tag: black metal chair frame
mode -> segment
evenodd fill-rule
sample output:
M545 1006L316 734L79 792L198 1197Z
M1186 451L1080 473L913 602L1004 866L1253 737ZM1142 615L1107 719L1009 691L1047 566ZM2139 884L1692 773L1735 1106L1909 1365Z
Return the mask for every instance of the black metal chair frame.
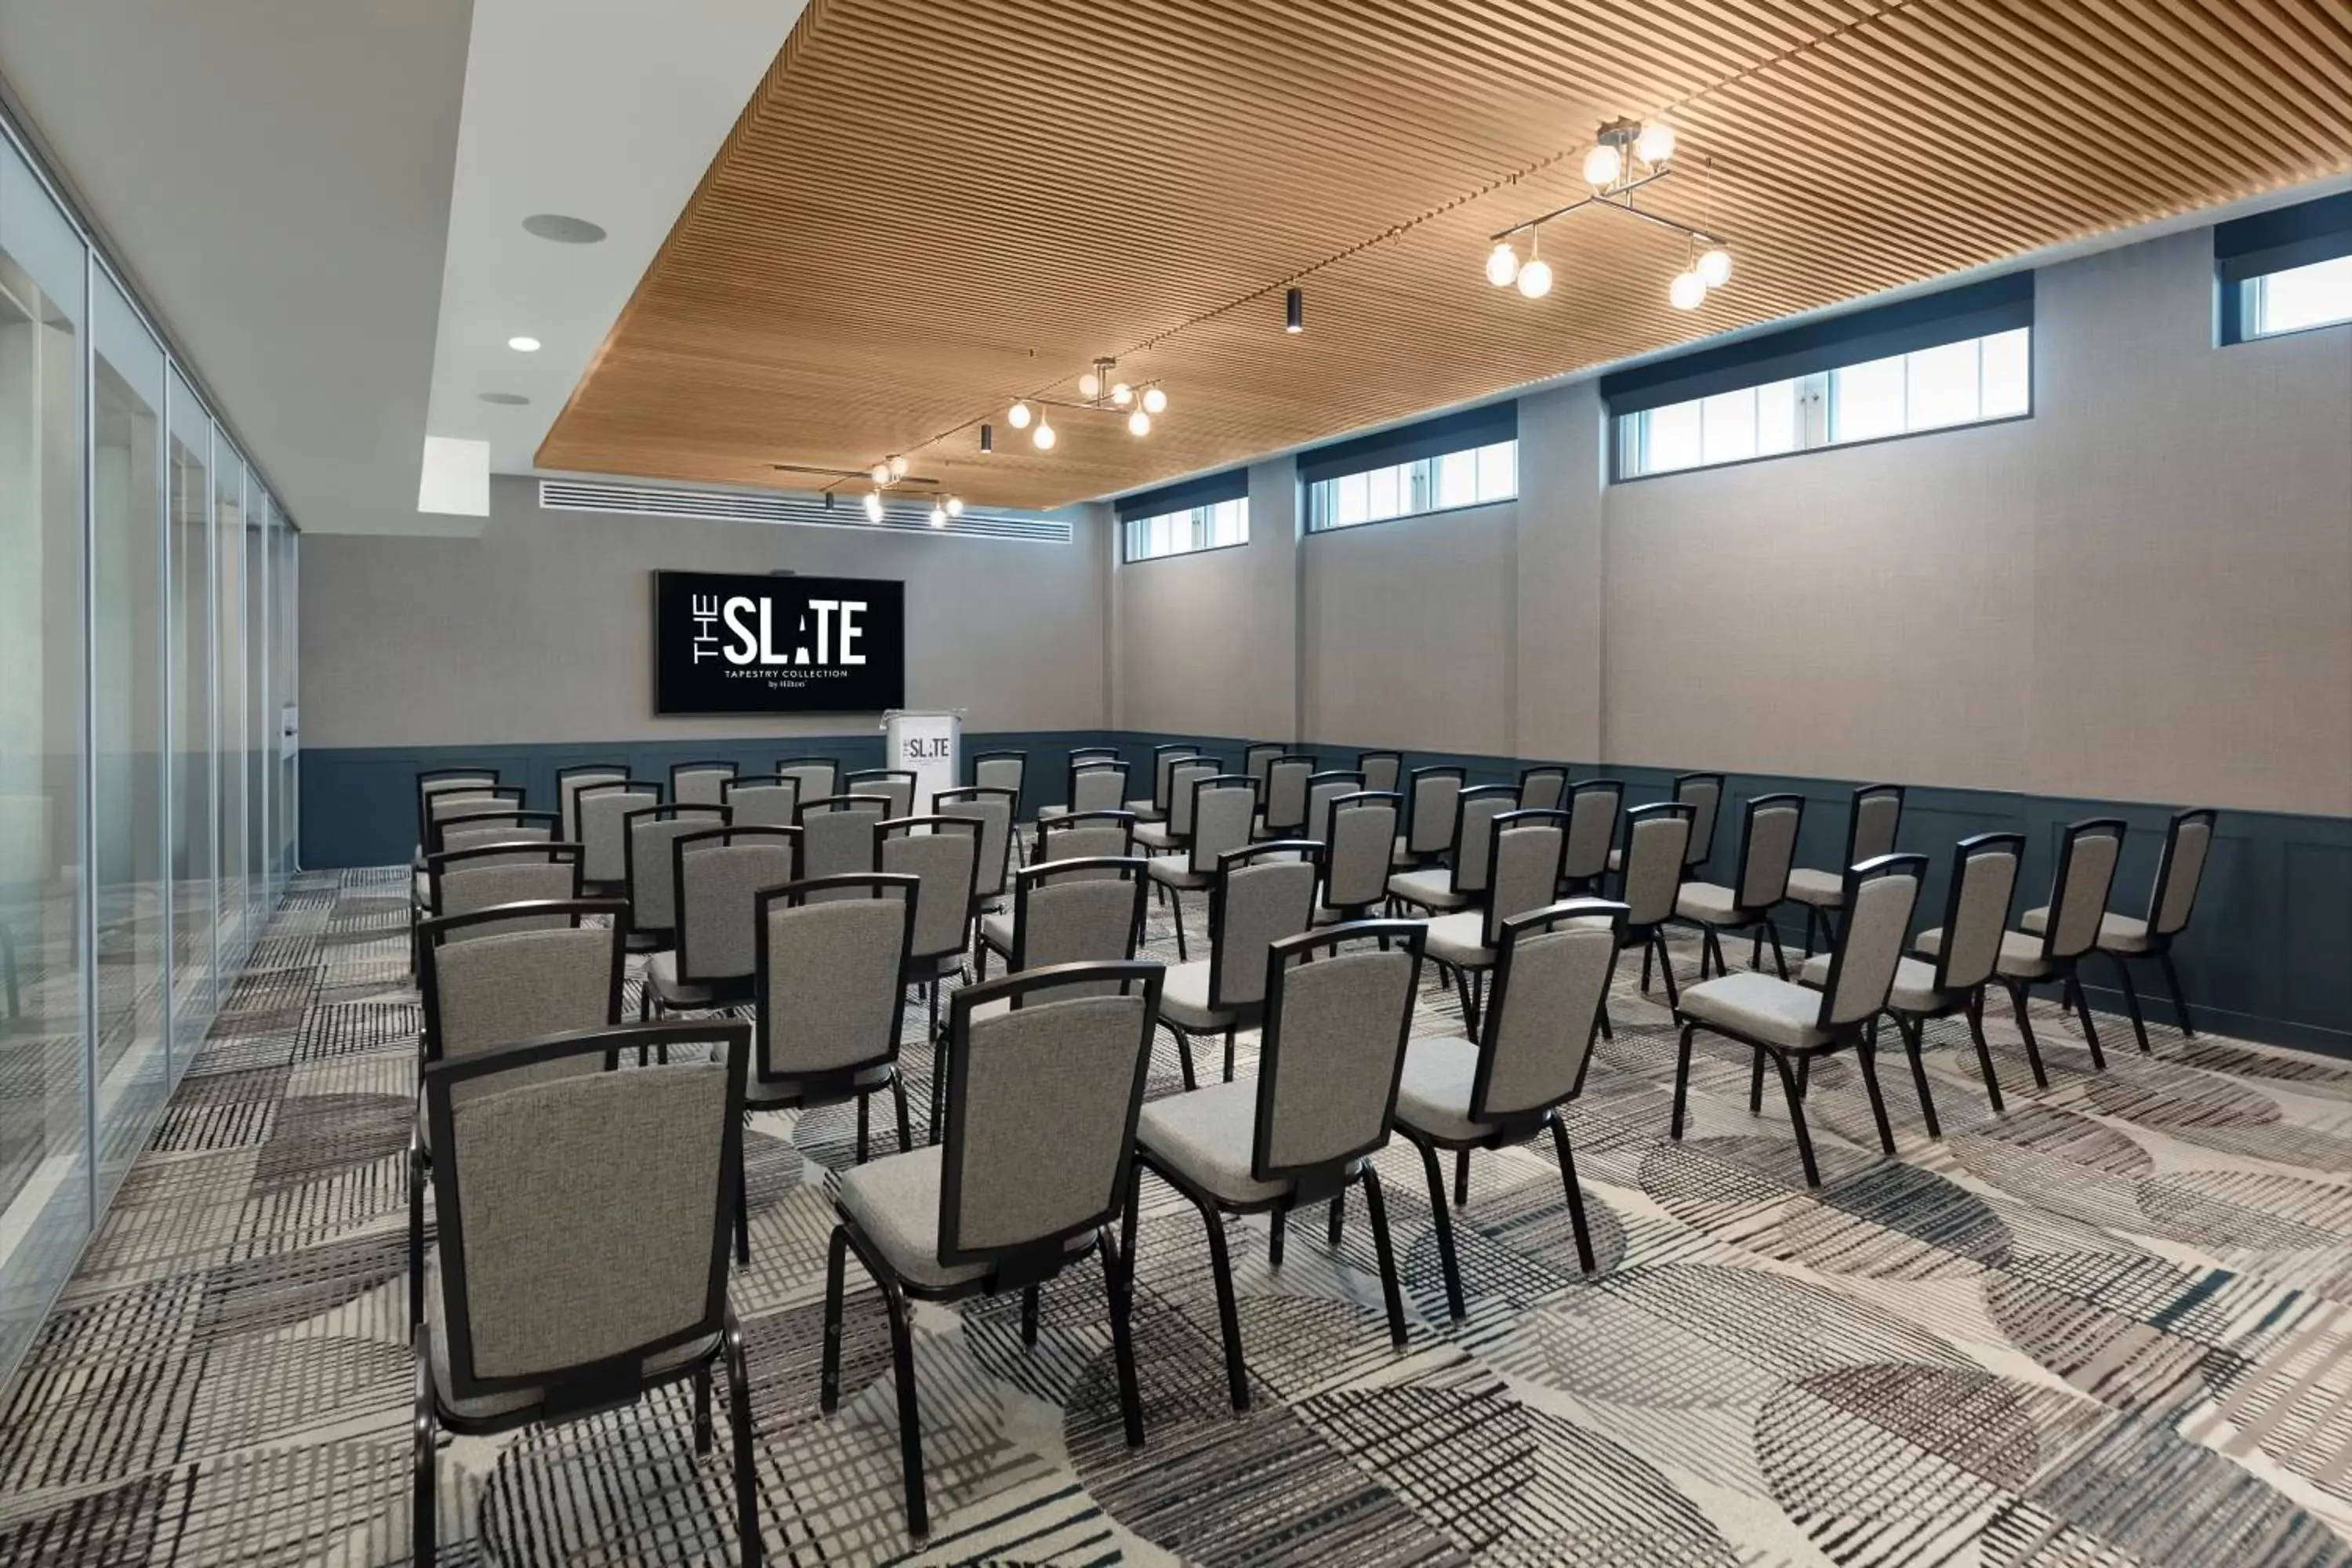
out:
M2193 916L2196 897L2200 893L2205 872L2210 867L2213 837L2219 816L2213 808L2192 808L2175 813L2169 820L2147 910L2147 946L2139 952L2125 952L2098 948L2112 963L2117 973L2140 1052L2148 1053L2151 1048L2137 989L2129 970L2132 960L2154 959L2172 997L2178 1027L2185 1039L2196 1037L2170 950L2175 938ZM2166 903L2176 869L2176 856L2182 829L2193 822L2201 822L2207 829L2208 846L2188 908L2182 913L2179 925L2171 931L2158 932L2156 923Z
M999 868L998 887L994 892L982 892L977 885L981 876L976 875L971 915L975 921L991 901L1003 897L1010 885L1018 817L1019 792L999 786L969 785L936 792L933 804L936 815L956 816L946 808L952 805L972 805L992 796L1005 797L1007 816L1003 865ZM964 818L978 824L980 818Z
M1901 818L1906 797L1906 785L1880 784L1857 786L1852 793L1843 848L1838 866L1849 867L1860 860L1856 846L1864 802L1871 798L1891 795L1896 803L1896 826L1895 840L1899 843ZM1817 921L1823 931L1825 940L1835 938L1832 912L1807 903L1805 907L1804 956L1811 958L1814 952L1814 935Z
M1314 753L1285 752L1273 758L1268 764L1266 777L1260 788L1260 826L1271 837L1302 837L1307 826L1313 784L1320 758ZM1270 820L1272 770L1286 763L1305 763L1307 768L1307 779L1301 792L1299 818L1297 822L1276 823Z
M1688 879L1687 850L1676 870L1675 888L1668 900L1668 913L1657 921L1643 924L1626 923L1622 936L1626 946L1639 945L1643 952L1640 988L1646 997L1650 988L1654 953L1666 990L1670 1007L1679 1006L1679 990L1674 972L1671 954L1664 939L1664 928L1672 919L1682 884ZM1654 817L1680 817L1688 828L1696 811L1688 802L1670 800L1626 810L1620 820L1624 850L1618 876L1618 900L1630 904L1629 892L1636 827ZM1613 1027L1604 1001L1601 1016L1602 1037L1613 1040Z
M1539 777L1557 775L1559 781L1559 800L1560 808L1565 806L1570 770L1564 764L1539 763L1522 769L1517 784L1517 797L1521 809L1555 809L1555 807L1533 807L1527 805L1527 795L1531 784Z
M2071 1004L2077 1014L2095 1068L2104 1072L2106 1062L2078 972L2081 958L2099 951L2095 931L2090 944L2078 953L2062 958L2050 952L2061 926L2061 907L2077 844L2081 838L2111 833L2116 840L2117 864L2128 826L2120 818L2086 818L2066 825L2063 834L2040 957L2052 967L2052 973L2028 980L1995 974L2011 997L2013 1015L2036 1070L2037 1084L2046 1087L2037 1042L2027 1010L2033 984L2060 984L2062 1010ZM2100 890L2099 919L2103 924L2113 883L2112 867L2106 886Z
M1564 856L1569 815L1559 808L1521 808L1499 814L1490 821L1487 858L1487 884L1474 912L1480 914L1482 946L1495 952L1508 921L1496 920L1491 897L1495 870L1507 834L1512 830L1552 823L1559 831L1559 851ZM1479 1035L1486 1001L1484 991L1485 965L1465 966L1431 956L1442 974L1452 972L1466 1027L1474 1038ZM1553 874L1546 888L1556 889L1559 881L1559 857L1555 857Z
M928 997L929 1014L927 1037L936 1037L938 1028L940 974L940 963L951 955L956 958L960 973L971 943L972 897L971 885L967 884L961 900L963 915L956 945L932 953L908 952L902 972L902 984L919 986ZM880 868L883 844L889 839L911 836L919 827L933 835L966 834L972 841L972 868L976 882L982 833L980 822L969 817L916 816L885 820L876 826L876 868Z
M1267 840L1231 850L1220 857L1216 877L1211 889L1209 934L1212 944L1208 1008L1230 1017L1224 1028L1223 1081L1232 1081L1235 1065L1236 1030L1254 1024L1263 1016L1263 1004L1228 1005L1223 997L1227 958L1221 941L1228 881L1234 871L1261 859L1304 859L1315 868L1317 888L1321 886L1325 870L1322 844L1306 840ZM1189 1030L1163 1016L1158 1021L1176 1037L1182 1080L1187 1091L1197 1086ZM1326 927L1325 933L1345 928ZM1312 919L1312 892L1307 918Z
M1711 780L1716 785L1715 811L1703 830L1694 807L1691 840L1685 850L1685 871L1691 871L1706 865L1712 858L1717 829L1719 826L1722 808L1728 793L1727 776L1719 773L1701 771L1679 774L1673 780L1671 799L1687 804L1685 792L1691 785Z
M1332 831L1327 840L1307 840L1321 844L1325 852L1320 866L1322 876L1317 895L1318 907L1333 909L1344 915L1343 922L1375 917L1374 909L1385 905L1389 855L1392 848L1394 832L1384 848L1381 879L1381 889L1374 899L1343 906L1328 904L1329 876L1335 857L1332 849L1338 839L1338 822L1340 812L1384 805L1391 810L1391 830L1403 822L1404 796L1396 791L1362 790L1335 798L1330 806Z
M1571 833L1578 802L1587 795L1606 795L1612 799L1610 837L1601 855L1601 869L1591 877L1570 878L1563 868L1562 891L1572 896L1596 894L1606 882L1610 853L1618 847L1624 815L1623 803L1624 784L1621 779L1600 777L1569 784L1561 807L1570 814Z
M1406 840L1406 854L1411 868L1419 868L1442 858L1454 837L1460 816L1460 795L1467 786L1465 770L1455 765L1441 764L1412 770L1403 782L1404 808L1400 816L1401 836ZM1412 839L1418 820L1419 795L1424 784L1449 778L1455 784L1455 802L1444 841L1429 847L1417 846Z
M675 932L679 985L699 985L710 988L713 998L699 1007L726 1008L744 1005L754 998L756 973L707 980L694 973L691 932L686 921L687 863L691 848L705 847L723 847L739 840L781 840L791 848L793 870L798 872L800 828L757 825L738 826L731 824L679 835L671 841L673 886L679 923ZM657 1001L649 977L642 987L649 1013Z
M1751 906L1736 902L1731 922L1719 926L1696 922L1702 937L1699 981L1706 980L1710 956L1717 975L1729 973L1719 942L1721 932L1753 931L1750 969L1760 969L1761 947L1769 939L1780 979L1788 980L1789 973L1784 952L1772 919L1773 912L1785 899L1786 877L1780 892L1770 903ZM1799 814L1795 834L1801 834L1804 796L1792 791L1752 797L1744 804L1741 843L1730 885L1736 901L1745 889L1750 858L1754 852L1756 818L1766 809L1792 808Z
M628 936L632 952L646 952L663 951L675 944L676 926L654 927L642 923L637 908L638 887L635 833L642 821L691 821L708 813L714 827L730 824L728 806L670 803L627 811L621 819L625 895L632 908ZM675 917L678 889L672 885L672 905Z
M667 803L666 787L660 781L647 779L625 778L603 781L582 785L573 794L574 837L586 847L584 829L584 802L608 790L650 795L649 805ZM614 891L626 895L627 832L625 819L622 831L624 876L616 884L589 880L586 886L599 892Z
M1944 940L1939 952L1931 959L1939 1005L1931 1011L1913 1012L1895 1006L1891 1000L1885 1011L1895 1021L1908 1056L1927 1129L1931 1137L1940 1137L1940 1128L1922 1060L1925 1023L1958 1015L1966 1017L1992 1111L2000 1115L2005 1107L1982 1021L1985 992L1991 977L1963 988L1948 984L1954 934L1960 916L1968 862L1979 855L2007 853L2021 867L2026 841L2021 833L1998 832L1970 837L1956 845L1942 927ZM2037 1045L2029 1032L2024 1038L2037 1085L2047 1089L2048 1079ZM2008 931L2007 909L2003 909L2000 931Z
M1213 869L1199 865L1197 837L1202 795L1210 790L1246 789L1252 796L1248 819L1255 824L1263 801L1263 787L1245 774L1215 772L1191 781L1192 803L1189 817L1190 830L1173 837L1176 849L1186 857L1186 873L1194 876L1213 875ZM1179 963L1189 962L1181 889L1155 881L1152 886L1173 911ZM1221 759L1200 757L1199 761L1222 766Z

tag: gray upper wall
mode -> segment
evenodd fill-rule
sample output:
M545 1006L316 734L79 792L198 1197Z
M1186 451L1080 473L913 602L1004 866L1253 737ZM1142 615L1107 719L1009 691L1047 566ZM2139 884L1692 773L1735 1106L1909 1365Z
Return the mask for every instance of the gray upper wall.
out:
M973 731L1097 728L1106 718L1104 529L1088 517L1068 544L541 510L535 480L494 479L491 514L479 538L458 540L307 535L302 545L300 686L306 748L566 742L849 732L871 721L864 717L657 719L652 711L650 572L659 569L902 578L906 584L908 704L964 710Z

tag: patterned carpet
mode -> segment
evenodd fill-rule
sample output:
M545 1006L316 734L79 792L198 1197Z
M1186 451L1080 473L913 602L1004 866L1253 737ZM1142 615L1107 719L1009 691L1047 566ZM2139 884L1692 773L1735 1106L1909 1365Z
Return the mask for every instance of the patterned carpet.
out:
M2036 1094L2010 1028L1995 1030L2010 1112L1990 1115L1959 1026L1939 1026L1930 1058L1946 1137L1927 1140L1899 1058L1884 1077L1903 1158L1879 1159L1853 1064L1824 1064L1809 1100L1827 1184L1808 1194L1778 1106L1749 1118L1745 1059L1706 1048L1694 1065L1696 1126L1679 1147L1666 1142L1673 1037L1622 966L1616 1026L1570 1118L1602 1268L1580 1279L1548 1146L1479 1157L1457 1230L1472 1320L1449 1329L1419 1162L1400 1143L1380 1161L1416 1326L1405 1353L1390 1350L1361 1209L1336 1257L1302 1224L1278 1275L1265 1267L1263 1221L1235 1222L1243 1328L1258 1403L1245 1418L1228 1411L1202 1227L1189 1204L1147 1180L1136 1326L1150 1445L1134 1454L1121 1441L1098 1270L1048 1286L1041 1342L1024 1351L1013 1301L918 1308L918 1354L935 1534L919 1562L1297 1563L2352 1564L2352 1065L2158 1030L2152 1059L2114 1030L2103 1075L2052 1006L2036 1016L2053 1085ZM0 1563L39 1565L382 1563L405 1559L410 1366L404 1327L403 1173L419 1013L403 963L404 869L300 877L0 1412ZM762 1519L772 1562L838 1564L906 1561L884 1315L870 1290L850 1300L842 1413L816 1408L826 1187L851 1157L851 1111L760 1116L751 1135L753 1262L733 1287L749 1334ZM684 1389L636 1409L443 1452L446 1563L732 1562L727 1441L698 1459ZM1431 986L1417 1027L1455 1028L1451 995ZM1152 1092L1175 1088L1174 1052L1161 1047ZM1155 910L1153 951L1173 957L1166 915Z

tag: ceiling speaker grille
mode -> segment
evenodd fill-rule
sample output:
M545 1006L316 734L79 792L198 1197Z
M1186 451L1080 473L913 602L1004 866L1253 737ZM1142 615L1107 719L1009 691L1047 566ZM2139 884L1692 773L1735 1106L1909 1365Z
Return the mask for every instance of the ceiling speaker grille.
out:
M860 498L844 495L829 509L819 495L801 493L759 493L638 486L593 481L543 479L540 483L540 506L547 510L610 514L836 528L866 531L891 531L922 535L1066 543L1074 537L1070 520L1034 513L971 510L938 528L929 523L927 502L887 502L880 523L867 521Z

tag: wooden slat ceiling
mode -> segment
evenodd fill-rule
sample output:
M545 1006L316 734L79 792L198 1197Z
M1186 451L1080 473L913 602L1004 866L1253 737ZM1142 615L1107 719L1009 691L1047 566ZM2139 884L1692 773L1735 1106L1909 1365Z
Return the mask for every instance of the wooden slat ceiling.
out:
M975 503L1041 507L1103 495L2120 227L2352 170L2352 0L814 0L538 455L542 467L793 489L811 482L777 464L857 470L897 450ZM1734 237L1737 276L1689 315L1665 303L1682 241L1612 213L1582 213L1545 231L1556 289L1533 303L1482 279L1487 235L1582 194L1579 163L1599 121L1663 113L1679 129L1685 166L1643 203ZM1122 376L1164 379L1171 407L1144 440L1107 415L1055 414L1058 448L1042 455L1000 417L1016 395L1075 395L1074 380L1098 353L1119 354ZM1308 331L1281 331L1282 287L1306 288ZM998 453L982 458L970 422L995 417Z

